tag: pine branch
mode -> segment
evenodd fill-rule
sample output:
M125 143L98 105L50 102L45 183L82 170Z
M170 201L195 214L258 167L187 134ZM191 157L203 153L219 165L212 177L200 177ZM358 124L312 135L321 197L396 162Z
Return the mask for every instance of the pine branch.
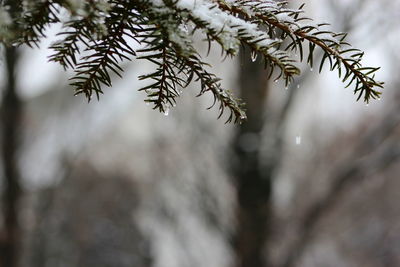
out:
M158 66L155 72L145 75L140 76L139 79L143 80L146 79L152 79L154 82L147 86L140 89L140 91L145 91L148 97L145 102L154 104L154 109L157 109L161 112L168 114L170 106L176 106L176 99L181 93L178 88L178 86L182 88L187 87L187 81L178 76L181 71L178 65L182 65L176 57L176 54L166 46L160 48L161 52L154 54L150 54L137 58L140 59L146 59L158 65ZM138 52L143 52L146 50L142 50Z
M73 21L71 25L65 25L71 27L73 31L61 33L67 37L62 41L52 46L57 52L51 56L50 60L59 62L64 68L71 67L75 69L75 76L70 79L74 82L70 84L75 87L75 94L83 93L90 100L94 91L98 99L102 92L101 85L112 86L111 78L109 74L110 71L122 78L123 69L119 65L124 60L131 60L130 56L136 56L136 52L131 48L126 39L128 37L137 41L135 34L142 29L133 24L139 19L139 15L130 11L125 9L126 6L116 3L107 14L104 24L106 28L99 27L98 23L93 23L94 19L89 19L85 16L82 20ZM75 56L76 52L80 53L78 46L79 41L87 47L83 50L89 55L83 56L78 63ZM98 13L98 10L94 10L93 14Z
M95 0L80 1L59 0L25 0L26 5L17 12L21 13L11 26L5 23L4 37L0 36L1 43L16 44L38 45L40 39L45 37L45 29L52 24L60 22L62 13L63 29L58 36L63 38L50 46L54 51L49 60L59 63L64 69L71 68L76 74L71 78L76 94L82 93L90 100L94 93L98 98L102 91L102 86L112 86L110 71L122 77L121 63L125 60L140 59L148 60L156 65L155 71L139 78L152 80L151 84L140 90L147 92L147 102L152 103L154 109L164 112L176 104L176 98L180 96L180 91L192 81L200 81L200 95L209 92L214 96L214 104L219 103L220 117L226 108L231 112L228 121L241 122L245 117L242 103L227 90L221 88L220 79L207 69L209 65L202 59L194 45L193 35L200 31L210 48L212 43L218 43L222 50L222 56L236 56L241 46L250 49L253 60L258 55L263 57L265 66L271 70L269 77L273 75L274 69L279 71L276 79L284 79L286 87L301 70L294 64L305 59L312 68L314 64L314 51L317 46L324 52L319 69L321 71L325 62L329 61L331 70L338 70L339 77L349 86L355 85L354 93L367 102L380 96L378 89L383 87L383 83L375 80L375 74L379 68L365 67L361 65L363 54L360 50L352 48L345 40L346 35L322 29L326 24L313 24L303 13L302 6L298 9L287 9L286 2L267 0L200 0L193 1L181 0ZM129 40L133 40L140 45L140 56L130 45ZM7 14L6 9L10 1L1 1L2 7L0 14ZM308 56L304 59L303 44L308 44ZM291 52L300 52L299 60L293 57Z
M360 63L364 53L357 49L344 47L351 45L344 41L346 34L340 34L328 31L321 30L320 28L328 24L309 25L301 25L300 22L311 19L300 16L303 5L296 11L283 8L287 2L280 2L279 4L269 1L240 0L231 6L222 1L218 1L220 7L224 10L241 15L248 21L257 20L261 23L265 23L271 27L275 27L283 32L283 38L289 37L292 42L285 49L300 50L301 62L303 59L303 50L302 46L304 41L309 41L309 54L307 61L313 68L313 53L316 46L320 47L324 52L324 56L321 61L319 71L321 72L323 66L326 59L329 59L331 70L337 69L339 73L339 78L343 77L342 81L346 82L350 77L350 81L346 87L356 82L354 93L358 93L358 101L364 94L364 101L368 103L372 97L374 99L379 98L381 93L373 88L383 88L383 83L374 80L374 74L380 68L362 67ZM345 69L344 78L341 68L342 64ZM250 12L245 11L242 7L246 7ZM342 37L338 41L336 37ZM352 54L349 56L344 54Z
M207 92L211 92L214 97L214 101L210 108L219 102L219 118L224 113L225 107L231 112L226 122L234 121L238 122L246 118L242 105L239 100L234 98L232 94L227 90L223 89L219 83L220 79L213 74L207 71L204 67L210 65L202 61L194 48L187 32L183 30L180 24L182 20L176 20L180 12L171 8L170 10L150 10L147 14L149 18L147 22L148 30L140 35L143 39L141 44L147 44L146 48L139 51L147 54L139 57L138 59L147 59L158 66L156 71L150 74L141 76L140 79L151 79L155 82L139 90L145 91L149 94L146 102L154 104L154 109L158 109L167 114L170 107L176 104L175 98L179 96L181 92L177 87L185 88L190 84L193 79L200 82L201 88L199 96Z
M299 75L300 71L293 63L295 62L286 51L282 51L276 48L283 41L280 39L272 38L264 31L258 29L258 26L251 22L247 22L242 19L237 17L237 14L224 13L223 10L220 10L218 4L212 3L205 6L209 9L209 14L202 14L205 12L194 12L184 4L178 5L178 2L168 2L167 6L186 17L195 24L196 29L201 29L205 32L210 48L212 40L217 42L228 56L234 56L238 53L240 45L249 47L253 52L254 57L259 53L264 57L265 67L269 66L272 71L277 66L281 71L277 79L284 78L286 85L290 83L295 75ZM210 16L219 16L224 18L223 25L219 22L215 23L211 23L205 19Z
M49 24L56 23L60 21L59 16L60 5L62 1L55 0L35 1L29 0L31 1L26 1L24 13L22 17L20 22L17 22L21 28L19 29L21 37L24 43L31 47L34 46L38 47L39 42L41 38L45 37L45 32L46 28Z
M236 123L244 121L247 118L245 113L244 106L240 99L235 98L232 93L228 90L222 88L220 82L219 84L220 79L213 74L206 71L203 66L208 65L195 56L193 56L186 60L186 64L190 67L190 71L197 76L196 80L200 81L201 85L201 90L199 96L209 91L212 92L214 99L213 104L208 108L210 109L215 105L218 100L219 104L219 119L223 114L226 107L230 111L230 115L226 121L226 123L233 121Z

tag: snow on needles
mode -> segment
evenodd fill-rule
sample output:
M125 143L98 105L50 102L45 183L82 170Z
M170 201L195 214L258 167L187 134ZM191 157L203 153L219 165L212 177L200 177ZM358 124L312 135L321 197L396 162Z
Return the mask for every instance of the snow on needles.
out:
M241 36L250 37L250 42L253 41L258 49L262 49L267 51L273 46L277 44L280 40L270 38L268 34L258 29L258 25L254 23L248 22L233 15L221 10L215 2L210 0L179 0L174 3L174 8L181 11L186 11L189 17L196 21L201 22L205 27L207 33L218 33L218 40L225 50L229 51L234 54L238 52L240 45L239 31ZM153 4L159 11L166 6L162 0L151 0ZM234 4L235 1L229 1L228 4Z

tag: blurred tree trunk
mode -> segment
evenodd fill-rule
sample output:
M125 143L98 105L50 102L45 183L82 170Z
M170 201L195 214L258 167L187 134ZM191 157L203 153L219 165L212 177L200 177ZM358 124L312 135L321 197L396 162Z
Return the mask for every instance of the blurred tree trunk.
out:
M3 182L2 203L3 227L0 238L0 267L17 267L19 259L18 251L20 244L20 230L18 220L19 202L21 195L20 176L18 166L18 159L19 137L22 115L22 103L17 92L16 78L18 58L18 49L15 47L5 47L5 86L3 90L3 95L1 109L1 146L3 174L4 175ZM12 18L18 17L21 11L22 4L21 0L5 0L4 5L10 7L9 12Z
M21 102L16 91L16 65L18 58L18 50L14 47L7 47L5 51L6 83L3 92L3 96L1 113L2 117L2 126L1 130L2 138L2 163L4 171L3 188L3 204L2 208L3 218L3 226L1 238L1 242L0 261L1 267L16 267L18 264L18 251L20 234L18 222L18 205L21 194L20 181L20 175L18 169L18 157L17 153L19 141L19 128L21 124L21 119L22 107Z
M270 217L271 203L271 171L262 169L260 165L260 147L261 133L264 123L265 106L268 89L267 71L263 69L261 57L255 62L251 62L250 51L243 51L241 58L240 83L241 97L246 103L248 119L246 122L238 126L233 142L235 147L235 161L233 165L234 175L236 181L238 198L237 217L237 229L235 239L235 246L237 259L236 264L237 267L257 267L266 266L264 245L268 235L268 222Z

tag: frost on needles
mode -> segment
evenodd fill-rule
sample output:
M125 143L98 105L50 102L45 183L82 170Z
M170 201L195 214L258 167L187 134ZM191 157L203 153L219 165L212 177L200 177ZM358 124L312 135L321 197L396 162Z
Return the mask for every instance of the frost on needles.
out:
M193 80L200 84L199 96L210 92L214 98L212 106L217 105L221 116L226 109L230 112L227 121L241 122L246 119L243 103L228 90L221 87L220 80L210 69L210 65L203 59L208 55L200 55L193 40L194 32L200 32L210 47L215 42L221 47L223 56L237 56L241 47L251 50L253 58L258 55L262 57L271 77L284 80L287 86L300 71L296 64L300 61L307 61L311 67L317 63L320 71L326 62L331 70L336 70L346 86L353 86L357 99L362 98L366 102L379 97L383 83L375 80L375 73L379 68L361 66L363 52L352 47L345 40L346 34L331 32L325 24L317 24L305 16L301 6L297 9L288 8L287 2L267 0L90 0L2 0L0 12L0 41L8 45L26 44L30 46L37 46L49 24L62 23L63 29L58 34L58 41L49 47L54 51L49 59L75 71L71 81L76 94L84 94L88 100L101 94L103 85L111 86L112 73L121 77L123 70L120 64L126 60L147 60L154 64L154 71L138 78L149 81L149 86L139 89L147 94L146 101L162 112L167 112L171 106L175 106L177 97ZM320 62L315 62L313 56L316 48L322 49L323 56Z

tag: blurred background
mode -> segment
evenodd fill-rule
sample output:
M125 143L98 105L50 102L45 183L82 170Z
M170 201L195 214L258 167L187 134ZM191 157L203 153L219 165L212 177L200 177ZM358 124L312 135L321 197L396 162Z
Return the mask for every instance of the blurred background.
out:
M268 81L259 61L251 62L249 55L222 62L217 51L209 57L216 73L223 78L225 88L233 88L247 103L248 121L240 125L224 124L223 118L217 121L218 110L205 110L212 102L212 96L194 97L199 91L196 84L184 91L177 105L165 116L144 103L144 94L136 91L141 86L136 77L151 70L152 66L137 62L126 65L124 79L115 78L113 88L106 88L100 100L87 103L83 96L73 97L73 91L68 85L68 75L58 65L46 62L50 52L46 48L54 39L51 29L49 40L44 40L40 49L1 49L1 151L0 174L1 180L0 267L88 267L225 267L400 266L400 77L398 73L400 58L399 43L400 1L379 0L303 0L290 2L295 7L306 1L306 13L318 22L330 22L332 30L349 32L348 40L352 45L365 51L365 65L382 67L376 79L386 81L382 99L368 104L357 102L351 88L345 89L336 72L325 70L320 74L304 64L301 74L288 89L280 82Z

